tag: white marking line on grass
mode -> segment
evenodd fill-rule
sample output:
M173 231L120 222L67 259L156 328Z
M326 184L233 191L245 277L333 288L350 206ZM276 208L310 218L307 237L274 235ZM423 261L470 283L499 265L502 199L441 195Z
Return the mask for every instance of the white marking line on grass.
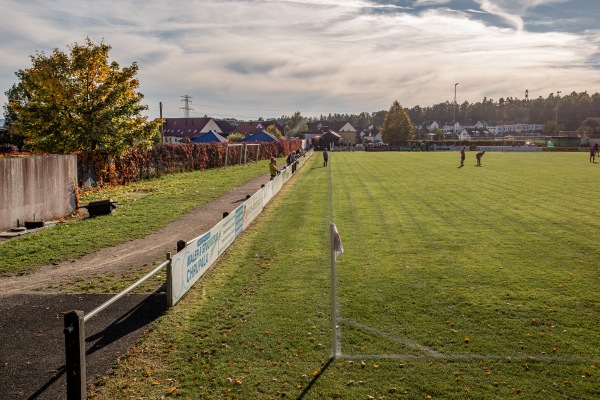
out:
M359 323L355 321L349 320L345 318L340 318L339 320L355 326L359 328L389 339L407 346L427 353L431 357L444 357L444 355L426 346L423 346L405 339L399 338L389 334Z
M591 362L600 363L600 357L579 357L557 356L505 355L456 354L444 354L434 350L426 346L423 346L405 339L399 338L389 334L351 320L344 318L339 318L340 321L394 341L415 349L425 352L426 354L422 355L406 354L343 354L339 353L337 358L352 359L435 359L451 360L470 359L493 360L517 361L519 360L553 362Z
M427 354L423 355L405 354L344 354L337 358L348 359L422 359L455 360L473 359L478 360L503 360L507 362L524 360L532 362L593 362L597 363L600 362L600 358L596 357L570 357L548 356L537 356L515 355L510 356L494 355L466 354L442 354L436 357Z

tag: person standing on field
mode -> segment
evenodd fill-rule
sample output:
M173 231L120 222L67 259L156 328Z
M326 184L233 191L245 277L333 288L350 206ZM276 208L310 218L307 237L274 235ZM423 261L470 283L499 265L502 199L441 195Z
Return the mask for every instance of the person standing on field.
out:
M590 146L590 150L589 153L590 157L590 161L591 163L595 163L595 158L596 150L594 146Z
M326 167L328 163L328 153L326 149L324 150L323 151L323 155L324 167Z
M485 151L481 152L480 152L476 154L476 159L478 167L479 166L481 165L481 159L482 157L485 153Z
M465 166L464 165L465 155L465 146L463 146L460 152L461 156L460 168L461 167Z

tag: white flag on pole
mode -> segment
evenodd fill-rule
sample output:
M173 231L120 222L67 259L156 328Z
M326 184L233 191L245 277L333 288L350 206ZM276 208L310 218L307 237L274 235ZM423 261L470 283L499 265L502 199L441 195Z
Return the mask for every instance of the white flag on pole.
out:
M344 252L344 250L340 236L336 225L334 224L333 223L334 233L334 243L335 259L337 260L338 256Z

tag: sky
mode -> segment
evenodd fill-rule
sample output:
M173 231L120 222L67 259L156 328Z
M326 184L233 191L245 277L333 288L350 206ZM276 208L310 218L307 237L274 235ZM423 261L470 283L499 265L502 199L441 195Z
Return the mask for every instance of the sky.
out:
M189 117L234 118L244 120L291 115L298 110L305 116L334 113L351 114L388 110L395 99L404 107L425 107L444 102L472 103L509 97L524 99L526 89L531 99L561 91L563 96L572 92L600 93L600 0L278 0L96 0L0 0L0 103L7 103L6 92L17 80L14 72L31 66L30 56L38 52L50 53L55 47L67 53L69 45L85 42L86 38L111 45L110 58L124 67L136 62L139 67L138 77L149 117L158 118L162 101L164 118L184 117L184 96L190 96Z

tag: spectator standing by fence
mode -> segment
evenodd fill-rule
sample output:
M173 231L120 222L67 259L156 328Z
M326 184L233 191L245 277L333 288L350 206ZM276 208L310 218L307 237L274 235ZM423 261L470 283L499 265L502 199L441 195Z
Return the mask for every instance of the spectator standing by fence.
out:
M271 157L269 167L271 179L272 180L277 176L278 172L277 164L276 163L276 159L273 157Z

